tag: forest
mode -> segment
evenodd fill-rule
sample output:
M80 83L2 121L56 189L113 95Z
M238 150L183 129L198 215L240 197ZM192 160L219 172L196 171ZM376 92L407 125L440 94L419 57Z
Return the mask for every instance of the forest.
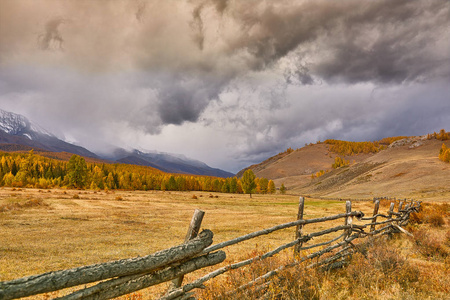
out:
M254 176L250 176L253 180L249 183L244 182L240 179L235 177L227 178L179 174L171 174L149 167L116 163L112 164L92 162L87 162L82 156L72 155L68 161L63 161L38 155L32 150L27 153L18 153L0 152L0 186L19 187L45 188L61 187L98 190L112 190L117 189L128 190L200 191L231 193L275 193L276 189L274 182L265 178L256 178L251 170L248 171ZM249 190L247 184L252 185Z

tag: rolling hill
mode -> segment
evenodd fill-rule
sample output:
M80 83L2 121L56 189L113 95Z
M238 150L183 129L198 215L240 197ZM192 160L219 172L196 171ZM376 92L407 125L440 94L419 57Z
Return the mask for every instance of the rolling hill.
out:
M340 155L330 151L330 145L323 143L305 146L290 153L269 159L261 163L250 167L257 177L264 177L275 180L277 187L284 183L290 193L331 198L362 198L366 199L381 196L403 198L423 198L439 200L450 200L450 164L438 160L439 151L443 142L434 138L429 139L425 136L402 139L392 143L387 148L376 153L370 153L346 156L343 158L350 161L350 165L336 169L331 167L335 157ZM327 171L323 176L313 178L310 176L321 170ZM450 141L446 140L445 144L450 147Z

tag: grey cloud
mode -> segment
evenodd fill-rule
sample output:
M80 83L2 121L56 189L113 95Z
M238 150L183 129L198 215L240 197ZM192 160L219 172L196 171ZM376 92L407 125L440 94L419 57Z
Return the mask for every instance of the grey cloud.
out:
M394 99L388 103L377 98L373 104L367 100L367 91L359 98L358 85L368 85L372 89L388 90L390 86L401 87L404 96L409 86L423 85L428 88L432 82L450 79L450 45L448 41L450 22L450 2L445 0L414 1L398 0L361 1L357 0L331 1L244 1L210 0L162 1L152 0L117 1L39 0L33 1L3 0L0 4L0 95L26 103L28 111L45 106L57 121L66 122L73 128L86 129L83 124L89 121L100 131L112 124L123 124L131 131L154 135L160 134L168 123L183 127L184 123L226 130L233 138L239 130L239 140L246 146L238 147L242 157L258 157L272 148L281 149L289 144L351 132L359 137L366 135L378 136L389 129L380 120L396 128L395 132L405 131L407 125L397 125L387 119L403 116ZM402 100L402 105L423 109L412 94ZM441 123L446 121L442 112L449 109L440 101L436 100L437 114ZM226 93L240 95L232 100L221 99ZM343 87L357 90L354 96L342 91ZM326 95L316 90L338 90ZM291 89L298 89L301 93L289 96ZM429 93L435 99L442 99L441 94ZM68 107L77 113L66 113ZM44 120L43 108L39 113ZM385 103L385 108L376 103Z
M306 143L321 141L329 138L358 141L377 140L388 136L424 134L438 130L450 122L450 103L448 99L450 89L443 80L429 85L425 85L420 83L402 86L383 87L374 89L374 85L361 85L349 86L345 85L299 86L292 89L287 96L288 104L280 109L268 111L259 101L259 96L257 92L251 97L246 97L249 103L231 102L239 108L231 108L223 114L215 114L219 118L226 118L227 113L235 112L229 122L225 121L215 126L225 126L234 132L247 134L235 137L240 146L234 155L246 165L261 161L289 147L301 147Z
M41 33L37 34L40 48L46 50L64 48L64 54L43 57L37 53L36 58L94 73L134 69L155 72L165 72L173 88L162 88L160 94L161 98L156 108L162 124L181 124L185 121L195 122L201 113L233 79L237 79L250 73L270 70L282 59L292 60L292 67L286 74L287 84L316 84L322 81L351 83L368 82L387 84L428 80L435 77L449 76L448 46L441 34L448 34L450 2L441 0L423 1L393 1L383 0L366 2L350 0L336 2L326 1L275 1L227 1L219 0L183 2L149 1L82 2L78 1L59 2L57 6L58 17L52 17L44 7L55 2L38 1L35 15L28 15L31 11L18 12L20 19L28 17L44 26ZM198 83L187 87L180 81L180 73L195 77ZM15 57L34 55L25 48ZM14 44L27 37L17 35ZM0 57L7 61L9 57L0 51ZM160 88L149 81L149 88ZM204 96L197 96L199 85ZM433 50L437 47L445 48L438 52Z
M200 5L194 9L193 14L193 19L190 25L191 25L193 32L193 38L194 42L198 45L199 50L203 50L204 44L203 21L201 15L202 10L203 8L203 4Z
M431 78L437 75L449 76L448 52L437 56L432 49L437 46L449 49L448 43L442 39L442 34L448 33L450 9L449 1L374 1L370 2L352 1L331 2L327 1L307 1L297 5L287 2L281 2L285 5L282 10L278 5L269 5L259 9L244 9L241 14L236 13L244 30L232 43L232 48L247 48L255 59L254 68L265 68L275 61L298 49L310 48L299 54L306 55L305 61L311 60L311 74L330 81L337 80L352 83L373 81L383 83L393 83ZM444 62L447 73L435 74Z
M45 26L45 33L38 35L38 43L41 49L46 50L53 49L62 50L64 41L59 29L60 25L66 22L61 18L57 18L47 22Z

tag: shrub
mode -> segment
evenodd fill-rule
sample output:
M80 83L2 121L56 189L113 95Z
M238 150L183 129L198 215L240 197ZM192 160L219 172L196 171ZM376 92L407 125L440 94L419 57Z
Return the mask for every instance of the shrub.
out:
M448 252L443 245L443 241L437 238L431 231L423 229L413 232L415 244L418 251L424 256L428 258L439 257L447 257L449 253Z
M426 222L435 227L442 227L445 223L444 219L442 215L443 214L441 214L437 212L433 212L433 213L429 215Z
M450 206L447 204L422 204L421 208L419 212L412 213L410 216L410 224L429 224L435 227L442 227L445 223L444 217L448 215Z
M72 198L75 199L80 199L80 196L78 194L74 194Z

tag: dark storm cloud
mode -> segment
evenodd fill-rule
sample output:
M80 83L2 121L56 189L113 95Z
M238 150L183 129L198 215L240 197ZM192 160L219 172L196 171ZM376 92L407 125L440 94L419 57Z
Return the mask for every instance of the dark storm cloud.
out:
M311 74L329 81L337 80L352 83L372 81L383 83L393 83L418 80L426 80L435 76L448 76L449 68L448 53L440 54L433 53L436 46L449 49L444 37L449 34L449 24L450 6L448 1L373 1L369 2L353 1L309 1L299 5L282 4L265 6L258 14L258 9L249 9L237 14L243 33L232 43L235 48L247 48L255 59L254 68L264 68L293 51L300 50L299 54L305 56L305 62L311 65ZM315 52L324 56L314 59L310 59L315 56Z
M241 154L255 157L274 148L282 148L284 143L295 143L327 137L333 134L344 136L346 132L361 136L377 136L387 129L386 123L403 131L407 126L386 121L396 116L412 126L411 120L403 118L402 109L392 97L390 102L377 98L372 102L367 100L372 90L390 91L390 87L400 87L403 103L419 119L423 106L407 90L420 84L435 106L438 117L449 111L439 92L431 93L434 89L442 91L450 78L450 2L446 0L413 1L399 0L292 1L288 0L270 1L191 0L181 1L133 0L98 1L55 0L1 0L0 5L0 97L4 103L22 103L27 111L43 111L47 102L54 119L67 120L69 129L79 126L81 132L88 119L91 128L108 128L122 124L131 132L142 132L157 135L170 125L187 126L194 124L227 132L227 137L237 138L247 146L237 147ZM448 119L436 117L442 123ZM68 106L74 112L66 113ZM288 95L293 88L297 93Z
M215 99L230 81L246 74L270 69L284 58L292 61L290 71L286 71L286 82L293 84L316 84L322 81L351 83L370 82L385 84L431 80L436 77L449 76L448 44L445 40L449 26L450 2L437 0L427 1L355 1L242 1L205 0L188 2L130 1L101 1L97 2L69 1L64 2L38 1L42 6L19 12L17 18L7 17L1 31L13 31L20 19L31 18L44 28L37 35L40 49L65 49L57 61L84 70L100 72L126 68L166 72L171 77L165 87L161 87L160 102L155 108L162 124L180 124L184 121L195 122L211 100ZM18 34L11 44L23 55L29 56L31 50L24 47L23 52L19 49L27 37ZM185 86L179 79L179 73L193 75L198 82ZM8 62L7 51L1 51L0 58ZM15 1L7 1L2 6L14 6ZM148 87L155 87L153 82L148 82ZM199 87L203 95L197 96ZM43 58L37 53L36 59Z

